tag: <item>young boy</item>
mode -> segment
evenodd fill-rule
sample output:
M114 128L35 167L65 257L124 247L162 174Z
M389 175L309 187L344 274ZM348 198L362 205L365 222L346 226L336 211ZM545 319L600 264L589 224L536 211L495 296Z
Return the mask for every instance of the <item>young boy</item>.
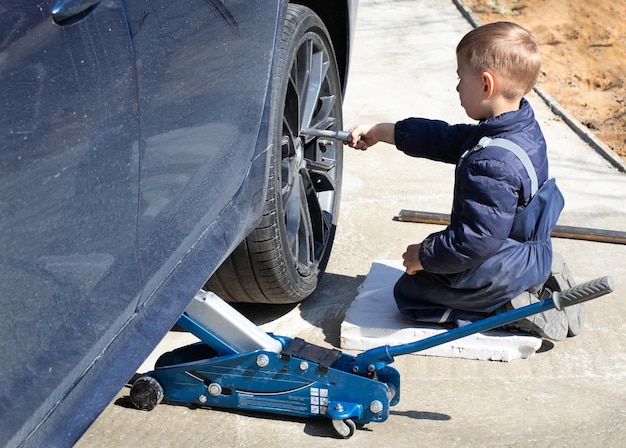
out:
M476 125L461 124L451 125L445 122L420 118L409 118L395 123L381 123L373 126L361 125L351 129L352 141L348 146L364 150L380 141L392 144L408 155L457 164L450 225L444 230L430 235L420 243L409 246L403 256L406 271L394 287L395 299L402 314L415 321L440 323L479 319L493 313L526 305L536 300L550 274L552 255L550 233L563 206L563 200L553 180L548 181L548 164L545 140L530 105L524 98L537 81L541 60L537 43L528 31L514 23L498 22L476 28L463 37L456 50L459 81L457 87L462 106L469 117L478 121ZM516 323L517 327L554 340L567 337L568 325L564 312L551 310ZM527 207L535 193L531 180L534 173L544 199L533 200L533 207ZM509 142L526 154L516 155ZM491 143L483 138L502 139Z

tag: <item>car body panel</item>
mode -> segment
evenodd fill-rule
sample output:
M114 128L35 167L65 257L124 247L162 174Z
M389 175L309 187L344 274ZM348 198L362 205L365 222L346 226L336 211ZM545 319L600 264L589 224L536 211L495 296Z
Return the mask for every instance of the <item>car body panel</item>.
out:
M275 37L278 5L273 1L256 2L255 9L243 2L230 2L227 9L219 2L212 3L202 0L177 1L129 1L127 11L137 64L140 126L140 213L138 219L138 257L146 283L147 296L184 256L191 243L198 238L238 191L255 154L257 137L261 124L271 67L271 56ZM190 15L180 15L181 11L195 11ZM259 27L257 22L275 25Z
M12 9L5 2L1 29L3 48L0 54L0 133L0 213L2 250L0 273L3 317L0 327L1 445L12 439L22 439L50 412L102 350L102 341L111 340L135 307L135 301L142 288L136 254L136 220L138 209L138 154L135 142L138 134L136 84L132 51L121 4L95 10L92 18L72 26L60 27L51 20L50 13L30 1Z
M1 304L5 316L0 323L0 445L5 446L72 446L173 324L208 277L259 222L263 209L271 148L269 130L269 96L274 45L285 14L287 1L155 0L102 0L57 25L52 19L51 6L74 7L91 3L75 0L47 2L0 0L0 217L2 253L0 259Z

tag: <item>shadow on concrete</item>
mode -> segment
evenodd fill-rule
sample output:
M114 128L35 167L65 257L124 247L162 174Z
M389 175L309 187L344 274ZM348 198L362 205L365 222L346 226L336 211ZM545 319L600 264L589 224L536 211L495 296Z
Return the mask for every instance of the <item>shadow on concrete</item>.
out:
M322 276L315 292L299 304L276 305L258 304L232 304L237 310L257 325L262 325L282 317L291 312L299 312L301 317L309 323L322 329L326 342L336 347L340 345L340 327L346 311L356 296L358 287L363 283L365 276L352 277L328 272Z
M423 411L395 411L391 410L389 415L400 416L418 420L425 420L444 421L451 420L451 416L445 414L433 412Z

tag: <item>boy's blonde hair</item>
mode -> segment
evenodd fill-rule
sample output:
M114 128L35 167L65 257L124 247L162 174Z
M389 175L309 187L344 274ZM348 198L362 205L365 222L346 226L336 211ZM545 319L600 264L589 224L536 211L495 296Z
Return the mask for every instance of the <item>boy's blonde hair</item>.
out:
M519 25L509 22L495 22L478 27L466 34L459 43L456 50L457 56L463 60L479 73L489 70L493 71L500 79L500 84L504 97L510 100L523 96L531 90L536 83L540 71L541 57L538 45L531 33Z

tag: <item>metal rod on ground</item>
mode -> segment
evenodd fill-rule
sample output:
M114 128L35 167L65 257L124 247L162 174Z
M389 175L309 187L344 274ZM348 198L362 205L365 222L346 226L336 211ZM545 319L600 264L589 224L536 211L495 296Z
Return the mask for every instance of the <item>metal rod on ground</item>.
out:
M556 225L551 234L552 237L573 239L618 244L626 244L626 232L569 226ZM395 219L399 221L430 224L447 225L451 222L449 214L407 210L401 210Z

